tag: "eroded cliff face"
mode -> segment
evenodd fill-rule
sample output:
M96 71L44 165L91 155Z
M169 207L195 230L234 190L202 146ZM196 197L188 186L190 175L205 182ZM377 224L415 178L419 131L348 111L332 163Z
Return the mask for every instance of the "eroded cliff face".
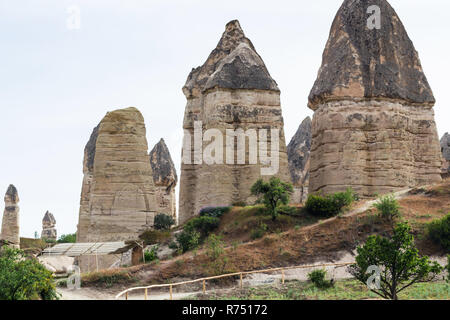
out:
M156 187L155 194L156 201L158 208L158 213L164 213L172 216L175 221L177 221L175 188L178 180L175 167L168 148L162 138L154 147L150 153L150 161L152 169L154 182Z
M251 42L244 34L238 21L234 20L226 25L226 29L216 48L212 51L206 62L200 67L192 70L183 89L187 102L183 125L185 132L183 157L184 161L181 168L180 191L179 222L182 223L197 214L203 206L230 205L237 202L251 202L255 199L250 194L251 185L262 176L260 169L271 165L259 160L259 154L265 147L259 148L261 130L267 130L267 147L271 155L271 141L275 140L279 150L277 169L273 174L289 182L287 167L287 156L280 102L280 92L276 83L271 77L264 63ZM204 155L211 143L216 141L222 145L221 152L216 148L212 155L218 160L206 165ZM245 144L238 142L239 138L227 140L227 129L235 132L240 129L249 134ZM250 141L257 146L257 161L253 162L255 151L249 149ZM202 139L209 129L213 129L213 137ZM227 153L226 143L234 145L234 151ZM278 130L278 141L272 137L272 130ZM218 153L222 153L223 160L219 161ZM196 123L199 127L195 131Z
M443 170L444 174L450 174L450 135L449 133L445 133L443 137L441 138L440 142L441 150L444 160Z
M153 219L156 211L155 190L152 170L149 159L144 120L140 112L135 108L127 108L108 113L94 130L85 149L84 168L84 173L77 238L78 242L118 241L136 239L140 233L153 225Z
M349 186L361 194L367 196L440 181L441 156L433 109L435 100L422 69L418 55L401 22L394 10L385 0L346 0L338 12L332 26L317 79L310 93L308 106L315 111L312 126L312 136L310 182L310 192L322 190L326 193L345 190ZM367 13L368 8L374 5L380 8L380 28L369 29L366 22L372 13Z
M292 196L292 202L297 203L301 203L305 201L308 195L309 179L311 139L311 130L312 122L310 117L306 117L303 121L287 147L289 171L294 188L294 193Z
M4 198L5 203L5 207L3 215L1 232L0 236L0 240L7 241L11 247L18 248L20 247L20 239L19 208L18 204L19 200L18 191L14 185L10 185L8 188Z

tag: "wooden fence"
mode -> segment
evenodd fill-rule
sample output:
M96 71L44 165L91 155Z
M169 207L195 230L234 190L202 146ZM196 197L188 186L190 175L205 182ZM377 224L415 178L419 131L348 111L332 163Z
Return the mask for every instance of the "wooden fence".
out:
M182 285L195 283L202 282L202 292L206 294L206 281L211 280L239 276L240 280L239 282L239 286L242 290L243 286L243 275L262 273L269 273L281 271L281 283L284 284L285 280L285 271L295 269L319 268L328 267L342 267L354 264L354 262L350 263L331 264L313 265L309 265L286 267L282 267L269 269L250 271L240 272L221 275L180 282L168 284L162 284L152 285L144 287L136 287L127 289L117 294L115 298L118 299L122 296L125 296L125 299L128 300L129 293L135 291L144 291L144 299L148 300L149 293L152 288L161 288L168 287L169 289L170 300L173 300L173 287Z

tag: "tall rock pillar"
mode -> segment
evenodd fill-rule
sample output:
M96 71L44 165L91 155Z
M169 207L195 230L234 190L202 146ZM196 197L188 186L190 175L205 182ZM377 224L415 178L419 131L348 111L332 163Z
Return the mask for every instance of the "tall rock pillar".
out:
M181 166L179 220L181 224L198 213L203 206L230 205L237 202L250 202L254 200L250 191L252 184L261 177L269 177L275 175L288 182L287 155L280 101L280 91L276 83L271 77L264 63L251 42L244 34L238 21L236 20L228 23L220 41L202 66L192 70L183 89L187 102L184 119L184 133L183 162ZM265 151L276 158L276 163L265 160ZM274 145L276 150L272 152Z
M19 248L20 246L20 240L19 213L19 198L17 190L14 185L10 185L8 188L4 198L5 203L5 207L2 222L1 234L0 239L8 242L12 247Z
M85 149L84 168L84 177L82 189L77 237L77 242L91 242L120 241L136 239L140 233L153 225L153 220L156 209L155 192L152 171L149 159L144 118L136 108L128 108L109 112L94 130Z
M310 190L328 193L344 190L350 186L363 196L367 196L440 181L441 156L433 109L435 100L422 68L418 55L403 25L393 8L384 0L346 0L338 11L332 26L317 79L309 96L309 108L315 111L312 126L312 140L310 172Z
M176 205L176 200L175 189L178 179L175 167L168 148L162 138L154 147L150 153L150 159L156 191L155 196L158 209L158 213L163 213L171 216L177 222Z

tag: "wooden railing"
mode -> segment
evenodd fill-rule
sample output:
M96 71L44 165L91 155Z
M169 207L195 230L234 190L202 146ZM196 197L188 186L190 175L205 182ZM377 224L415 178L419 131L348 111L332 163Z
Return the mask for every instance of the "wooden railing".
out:
M243 286L243 275L262 273L270 273L274 272L281 271L281 283L284 284L285 280L285 271L295 269L319 268L326 267L342 267L354 264L354 262L349 263L331 264L313 265L309 265L286 267L282 267L269 269L250 271L240 272L221 275L180 282L168 284L161 284L153 285L142 287L136 287L127 289L117 294L115 298L118 299L123 295L127 301L130 292L144 290L144 299L148 301L149 291L154 288L161 288L168 287L169 289L170 300L173 300L173 287L181 285L190 284L195 283L202 282L202 292L206 294L206 281L211 280L239 276L240 280L239 285L242 290Z

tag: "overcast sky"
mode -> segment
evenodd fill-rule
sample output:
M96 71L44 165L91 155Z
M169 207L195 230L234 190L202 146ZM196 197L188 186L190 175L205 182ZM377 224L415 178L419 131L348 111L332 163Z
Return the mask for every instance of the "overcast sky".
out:
M0 139L0 191L2 195L11 183L19 189L21 236L33 237L36 230L40 234L43 215L47 209L55 215L59 235L75 232L78 219L79 201L81 191L83 151L92 130L108 111L131 106L137 107L145 117L149 150L161 138L165 138L179 174L182 136L182 124L186 100L181 90L191 69L202 64L217 43L228 20L237 19L265 62L269 71L280 87L287 144L303 119L313 114L307 107L307 98L321 63L321 58L332 21L342 0L295 0L291 1L239 0L216 1L212 0L187 1L183 0L38 0L0 0L0 102L1 110ZM449 52L449 23L450 2L446 0L390 0L391 5L396 9L419 53L424 70L437 100L435 110L439 136L450 130L450 101L448 75L450 71ZM74 5L78 6L81 14L80 30L67 28L68 8Z

